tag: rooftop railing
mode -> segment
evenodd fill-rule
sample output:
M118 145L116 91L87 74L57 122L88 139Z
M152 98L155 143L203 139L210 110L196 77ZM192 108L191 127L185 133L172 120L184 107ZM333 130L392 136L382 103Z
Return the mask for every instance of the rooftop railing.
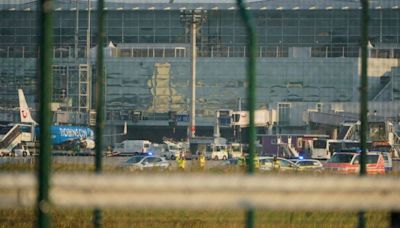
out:
M290 49L295 48L302 48L309 49L309 57L316 58L334 58L341 57L356 58L360 57L361 49L355 46L351 46L329 45L331 46L311 47L297 47L275 46L258 46L256 52L257 58L288 58L290 55ZM105 57L132 58L188 58L189 50L185 47L178 46L173 48L171 47L138 47L133 46L128 48L105 48ZM245 46L232 46L211 45L198 47L198 57L207 58L244 58L248 57L248 51ZM39 52L37 48L28 46L4 46L0 48L0 58L37 58ZM370 58L387 58L389 59L400 58L400 48L381 48L383 49L371 48L368 54ZM74 48L72 47L57 47L53 48L52 53L54 59L74 59ZM78 58L86 58L86 52L84 47L78 49Z

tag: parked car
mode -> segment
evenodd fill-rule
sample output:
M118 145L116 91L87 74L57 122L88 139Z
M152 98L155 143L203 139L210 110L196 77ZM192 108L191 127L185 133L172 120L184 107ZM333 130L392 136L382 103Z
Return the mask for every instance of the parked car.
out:
M154 156L145 156L139 155L137 156L133 156L123 163L121 165L122 168L126 168L130 170L140 170L153 169L157 169L168 170L170 167L170 162L166 161L164 157Z
M278 159L280 165L279 172L295 172L299 170L299 166L297 165L293 162L287 159L278 157L277 159ZM259 169L262 171L272 171L273 169L273 157L266 157L263 156L259 157Z
M337 173L344 174L355 174L359 173L360 167L360 152L335 152L332 156L324 165L325 170ZM367 152L366 165L366 170L367 174L385 174L384 159L382 153L372 152Z
M323 168L323 164L318 160L312 159L300 159L293 161L299 168L300 171L307 171L322 172Z

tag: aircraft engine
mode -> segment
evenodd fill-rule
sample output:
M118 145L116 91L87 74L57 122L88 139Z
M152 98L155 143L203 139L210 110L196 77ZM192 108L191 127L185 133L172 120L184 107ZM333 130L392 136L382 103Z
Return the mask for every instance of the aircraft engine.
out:
M95 148L95 144L94 140L90 139L84 139L82 143L84 146L85 144L85 148L88 149L93 149Z

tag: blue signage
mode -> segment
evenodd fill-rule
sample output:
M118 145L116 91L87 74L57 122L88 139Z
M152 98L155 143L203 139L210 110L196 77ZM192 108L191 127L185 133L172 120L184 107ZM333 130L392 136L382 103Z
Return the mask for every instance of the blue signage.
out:
M189 122L189 115L185 114L177 114L176 117L176 121L179 122Z
M231 122L231 118L229 116L227 117L219 117L219 122L220 126L230 126Z

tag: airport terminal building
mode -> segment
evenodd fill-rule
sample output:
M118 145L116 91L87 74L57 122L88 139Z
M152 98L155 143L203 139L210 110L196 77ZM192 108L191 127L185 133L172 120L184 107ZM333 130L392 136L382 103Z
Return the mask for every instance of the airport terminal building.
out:
M215 122L215 112L220 109L245 109L247 84L246 73L246 63L248 55L246 31L234 1L189 0L107 0L105 4L105 31L106 113L107 123L115 134L126 120L132 129L130 138L140 137L136 130L143 134L151 134L137 129L155 126L165 135L178 134L183 137L186 133L187 120L190 110L191 87L190 56L190 30L183 18L188 11L200 12L204 19L197 29L196 119L199 133L209 134ZM308 125L308 112L338 113L343 112L357 113L359 97L358 91L361 68L360 33L361 15L360 2L351 0L252 0L248 0L248 7L252 14L257 34L257 108L276 109L278 127L288 130ZM59 109L56 120L60 122L72 123L86 118L94 102L86 88L92 88L96 79L95 65L96 39L96 1L92 2L90 24L88 18L88 1L55 0L53 18L54 49L53 54L54 93L55 110ZM18 105L17 88L23 88L29 103L33 106L37 102L36 85L36 65L38 53L38 28L36 3L30 0L14 0L0 3L0 101L2 120L16 120L15 109ZM395 119L400 115L400 0L370 1L369 48L369 109L379 116ZM168 126L169 111L177 112L179 128L172 133ZM86 77L88 61L91 65L93 80Z

